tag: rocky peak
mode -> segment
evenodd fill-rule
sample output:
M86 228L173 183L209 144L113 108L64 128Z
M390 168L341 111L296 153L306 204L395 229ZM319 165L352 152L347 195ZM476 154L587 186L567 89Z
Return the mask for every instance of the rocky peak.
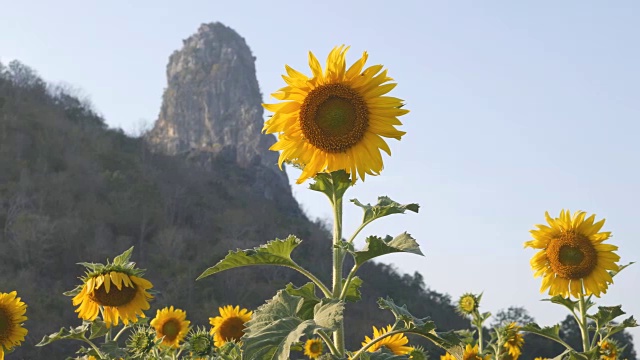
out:
M264 121L261 95L255 72L255 59L244 39L232 29L220 23L202 24L196 33L183 41L183 48L171 54L167 68L168 85L164 93L159 117L153 128L146 136L147 140L155 150L171 155L188 154L200 158L207 153L243 167L260 166L278 173L268 177L278 180L280 186L290 187L285 173L277 168L278 153L267 150L276 140L274 136L261 134Z

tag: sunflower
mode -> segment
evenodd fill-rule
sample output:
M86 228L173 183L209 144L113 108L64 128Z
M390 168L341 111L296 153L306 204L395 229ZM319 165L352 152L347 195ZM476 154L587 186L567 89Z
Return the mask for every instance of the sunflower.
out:
M186 349L189 350L191 356L195 359L204 359L213 354L214 350L214 340L206 329L202 328L200 328L191 331L188 336L186 342Z
M454 356L447 352L445 355L441 355L440 358L440 360L457 360Z
M77 310L79 318L92 321L98 316L101 307L106 326L118 325L120 320L126 325L130 322L136 322L138 317L145 318L144 310L148 310L150 306L148 300L153 297L146 291L153 287L150 282L140 277L128 274L127 272L113 271L106 273L87 277L81 290L72 300L74 306L79 306Z
M393 89L397 84L388 82L392 80L380 64L363 69L368 57L367 52L347 70L345 58L348 47L338 46L329 53L325 72L314 54L309 51L309 64L313 74L311 78L285 65L287 74L282 77L288 85L272 94L275 99L285 101L277 104L263 104L264 108L275 113L265 124L263 129L264 133L278 133L278 140L269 150L282 151L279 158L279 165L286 161L300 166L304 170L296 182L299 184L321 172L344 170L351 175L354 183L357 176L364 181L365 174L378 175L383 168L381 149L390 155L390 149L382 137L400 139L406 133L395 129L401 122L396 118L410 111L401 108L403 104L401 99L384 95Z
M184 339L189 329L190 321L186 321L186 312L180 309L176 309L172 306L168 308L166 307L161 310L157 310L157 314L155 318L151 320L150 325L155 328L156 332L158 338L163 338L162 343L164 345L172 347L178 347L180 342Z
M245 309L241 310L239 306L233 307L230 305L219 308L220 316L213 318L209 318L212 328L210 332L214 336L215 346L220 347L229 341L233 341L237 342L244 335L245 323L251 319L252 312Z
M321 339L315 338L317 339L309 339L305 342L304 349L304 355L308 356L311 359L315 359L322 355L324 349L324 345Z
M470 315L477 311L479 304L481 296L477 296L470 293L466 293L461 296L459 300L457 310L460 314L465 315Z
M503 346L507 349L509 355L515 360L522 354L521 349L524 343L524 339L522 335L519 331L520 327L514 322L511 323L506 326L506 340Z
M488 355L483 358L483 357L479 355L479 347L477 343L473 348L470 344L467 344L464 350L463 355L463 360L488 360L490 359L490 355Z
M0 293L0 360L4 359L4 351L20 345L21 342L23 342L28 331L22 327L22 323L28 319L25 315L27 306L17 295L17 291L14 291L9 293Z
M155 348L156 344L156 333L153 329L146 326L137 326L132 332L129 338L126 342L126 348L129 354L131 354L133 358L144 358L148 354Z
M551 218L547 212L545 214L548 225L536 225L538 229L530 231L534 240L526 242L524 246L542 250L533 256L530 262L532 268L535 272L534 277L543 276L541 292L548 290L550 296L561 295L568 298L570 294L577 298L580 294L600 296L601 292L605 294L609 284L613 282L612 277L607 270L617 270L620 257L613 252L619 247L609 244L602 243L610 237L611 232L599 232L604 224L604 219L594 223L595 214L585 219L586 213L582 211L576 211L572 216L570 211L561 210L559 218Z
M598 343L599 347L600 358L603 360L616 360L618 357L618 349L615 343L606 340Z
M369 352L374 352L381 348L381 347L385 347L392 352L397 355L403 355L407 354L413 350L413 347L403 346L408 343L408 339L403 333L399 333L383 338L382 340L375 343L366 350ZM391 331L392 327L389 325L385 328L384 327L379 330L373 325L373 337L372 339L365 335L365 341L362 342L362 346L365 346L370 343L375 339Z

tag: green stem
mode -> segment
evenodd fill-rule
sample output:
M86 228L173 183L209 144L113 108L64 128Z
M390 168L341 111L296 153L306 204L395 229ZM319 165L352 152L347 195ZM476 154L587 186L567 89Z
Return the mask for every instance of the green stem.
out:
M478 341L479 349L479 353L482 354L483 350L483 329L481 324L478 320L478 322L476 325L478 329L478 337L479 337Z
M583 351L586 352L590 350L590 343L588 329L587 325L586 310L586 304L583 292L581 289L579 296L579 308L581 319L579 323L580 328L582 337L583 347Z
M316 277L312 273L298 265L294 266L290 267L301 273L307 277L322 291L326 298L327 297L331 297L332 293L326 286L323 282Z
M345 300L350 284L356 272L359 268L359 266L354 265L352 269L349 273L342 287L342 291L341 291L339 299L341 300Z
M94 343L86 338L87 337L82 336L81 340L85 342L90 345L100 358L100 359L104 359L102 352L101 352Z
M342 282L344 253L340 246L342 241L342 197L337 196L334 191L332 201L334 213L333 240L333 294L332 298L337 299L340 297L342 289ZM335 345L340 355L343 355L345 350L344 329L344 324L342 320L333 335Z
M116 341L117 341L119 337L123 334L125 330L129 328L129 325L125 325L127 326L123 326L123 327L116 335L113 340Z
M330 351L332 355L338 356L339 352L333 343L330 337L327 333L322 330L318 330L317 334L325 343L329 348Z
M352 243L355 239L356 237L364 227L370 223L370 220L369 222L363 223L359 226L357 230L353 233L351 237L349 238L348 243Z

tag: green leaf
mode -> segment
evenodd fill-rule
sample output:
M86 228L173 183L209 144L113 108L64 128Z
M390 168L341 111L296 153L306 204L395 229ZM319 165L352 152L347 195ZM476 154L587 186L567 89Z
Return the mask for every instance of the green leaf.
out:
M562 340L559 335L560 325L558 324L551 326L542 328L536 323L531 323L524 325L521 329L522 331L527 332L533 333L538 335L555 341L561 344L566 347L570 350L575 351Z
M365 205L356 199L350 199L356 205L364 209L363 224L370 223L376 219L393 214L403 214L407 210L418 213L419 209L419 205L414 203L403 205L396 202L385 196L380 196L376 205L365 204Z
M344 303L333 300L322 299L314 308L314 315L312 319L304 320L297 315L304 304L304 299L299 296L290 295L287 291L281 290L273 298L256 310L252 319L246 325L245 334L242 338L243 344L243 358L255 360L274 359L284 360L289 359L290 349L293 344L297 343L302 336L313 336L319 329L330 332L335 330L342 319L342 315L344 308Z
M610 322L617 317L625 314L625 312L621 310L621 305L617 306L608 307L602 306L598 307L599 311L593 315L586 315L590 318L595 320L598 328L602 328L606 324Z
M389 235L384 239L375 236L371 236L366 239L366 244L364 249L360 251L356 251L352 254L355 260L356 266L360 266L365 262L376 257L387 254L399 252L406 252L424 256L423 255L418 244L408 233L405 232L392 239Z
M633 327L637 327L638 325L637 321L635 320L633 316L631 316L623 321L622 323L618 324L609 324L604 327L605 333L606 334L610 336L622 331L627 328Z
M305 300L297 314L301 319L306 320L313 318L314 312L314 307L320 302L320 298L316 296L315 291L315 284L310 282L298 288L295 288L292 283L287 284L285 290L288 294L301 297Z
M127 352L123 349L119 347L118 343L115 341L112 340L104 342L100 347L100 349L103 353L107 354L109 359L118 359L123 358L127 356Z
M542 299L542 301L548 301L553 303L562 305L569 309L570 311L574 311L578 306L579 302L578 301L574 301L569 298L565 298L559 294L548 299Z
M358 276L354 276L351 281L348 288L347 289L345 300L349 302L356 302L361 300L361 296L360 287L362 286L363 282Z
M71 327L69 329L61 328L58 332L48 335L44 336L43 339L35 346L43 346L51 343L55 341L66 339L80 339L84 338L84 334L88 331L90 326L91 326L91 322L87 321L83 321L83 324L75 328Z
M410 357L405 355L395 355L385 347L380 348L382 349L376 351L372 353L368 352L365 352L360 355L358 360L403 360L410 359Z
M134 247L130 247L130 248L114 258L113 263L115 265L125 265L130 262L129 261L133 251Z
M196 279L199 280L206 277L226 270L244 266L259 265L277 265L291 267L297 267L297 265L290 257L291 253L302 241L296 237L292 235L283 240L276 239L254 249L244 250L229 251L228 255L214 266L207 269Z
M417 318L408 311L406 305L398 306L391 298L387 297L386 299L378 298L378 304L380 308L389 310L394 314L396 321L404 323L404 327L396 330L407 330L404 332L417 334L425 337L457 358L462 359L464 349L462 341L456 332L452 331L437 333L435 323L427 318Z
M106 325L102 320L98 319L95 320L91 322L89 339L92 339L103 336L107 334L109 330L106 326Z
M329 173L318 173L314 179L315 181L308 186L312 190L324 193L333 202L334 194L336 198L342 198L347 190L352 184L349 174L343 170L339 170Z
M610 277L614 277L617 275L624 269L633 264L635 263L633 262L627 263L629 264L619 266L618 270L615 270L609 271L609 274L612 276Z

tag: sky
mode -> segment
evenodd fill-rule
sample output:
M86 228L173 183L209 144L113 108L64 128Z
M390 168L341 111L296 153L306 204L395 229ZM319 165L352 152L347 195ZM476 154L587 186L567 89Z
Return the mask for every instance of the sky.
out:
M640 260L640 142L640 45L640 2L630 0L613 2L397 1L135 1L114 0L108 2L24 0L0 4L0 62L15 58L36 69L47 81L68 83L83 90L110 126L135 134L157 118L166 81L165 69L169 55L203 23L218 21L235 29L247 41L257 59L257 76L266 102L276 101L267 95L281 87L285 63L308 74L307 53L310 49L321 59L337 44L352 45L347 61L351 64L366 49L370 64L384 64L398 85L390 95L404 99L411 114L402 117L404 136L401 141L389 140L393 155L386 158L383 174L359 183L345 196L374 204L378 195L387 195L401 203L419 202L421 212L384 218L366 229L356 242L361 246L365 235L396 235L407 230L420 244L425 257L407 254L391 255L382 259L406 273L421 272L429 288L456 298L466 292L484 293L480 310L494 312L512 306L524 306L539 323L548 326L565 318L564 308L541 301L540 278L534 279L529 261L535 250L522 248L535 224L543 223L545 210L557 217L561 209L583 210L608 220L602 231L611 231L622 263ZM621 305L628 314L640 317L640 263L623 270L598 305ZM331 210L323 195L294 184L298 172L288 169L294 193L309 217L330 220ZM361 217L360 209L346 202L344 226L346 236L356 229ZM639 344L640 329L630 330Z

